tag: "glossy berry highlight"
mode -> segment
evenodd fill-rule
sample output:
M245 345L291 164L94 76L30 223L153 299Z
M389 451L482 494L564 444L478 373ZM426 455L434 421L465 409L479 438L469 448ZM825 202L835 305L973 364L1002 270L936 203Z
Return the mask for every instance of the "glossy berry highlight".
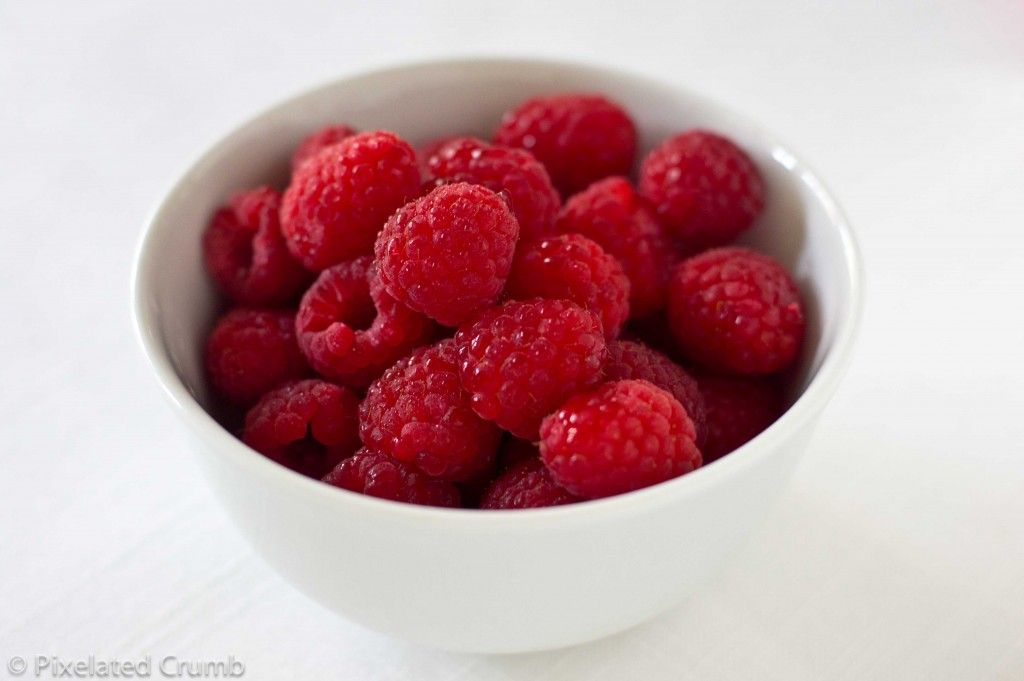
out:
M295 321L299 346L312 367L322 375L347 385L366 386L386 369L413 349L430 341L434 333L434 324L423 315L410 309L390 296L378 278L371 258L364 257L326 269L303 297Z
M393 458L371 450L364 449L343 461L322 478L325 483L357 493L388 500L421 505L443 507L460 507L459 489L451 483L429 477Z
M670 284L669 323L680 350L690 359L712 370L738 374L766 374L780 372L792 366L803 341L806 326L800 292L795 282L782 265L770 257L748 249L732 247L708 251L684 261L678 267Z
M600 380L607 351L601 323L594 314L569 301L536 299L531 301L513 301L484 312L475 320L461 327L454 338L459 351L462 385L470 393L472 407L477 414L520 438L536 441L541 420L559 406L567 397L594 384Z
M357 134L324 148L296 168L289 186L284 193L281 212L282 229L290 251L308 270L317 271L371 253L377 235L387 217L417 193L420 186L420 175L414 150L406 142L390 132L377 131Z
M462 183L440 186L425 196L404 206L388 219L377 240L376 253L379 275L384 286L395 299L447 326L457 325L493 304L500 296L510 269L519 231L518 223L504 200L486 187Z
M243 437L246 444L273 460L304 475L319 479L341 461L355 452L359 445L358 432L358 398L351 390L320 380L310 379L285 384L265 394L246 416Z
M414 466L427 475L453 481L466 481L493 467L501 432L493 423L483 420L472 410L469 397L460 383L457 352L452 340L446 340L434 346L417 350L391 367L371 385L360 408L360 434L366 446Z
M203 235L203 252L206 269L221 291L235 304L250 306L279 306L293 301L309 281L309 275L289 251L282 235L279 221L280 195L270 187L265 186L235 194L226 205L217 210Z
M629 281L618 261L606 252L595 242L579 234L567 234L519 244L505 291L506 297L518 300L528 300L536 297L568 300L596 314L600 320L606 337L610 339L617 337L623 324L629 315Z
M603 384L595 389L574 395L542 423L540 434L541 457L556 482L569 491L587 498L605 497L646 487L688 473L701 465L702 459L696 444L694 427L684 408L672 395L648 382L639 380L625 380Z

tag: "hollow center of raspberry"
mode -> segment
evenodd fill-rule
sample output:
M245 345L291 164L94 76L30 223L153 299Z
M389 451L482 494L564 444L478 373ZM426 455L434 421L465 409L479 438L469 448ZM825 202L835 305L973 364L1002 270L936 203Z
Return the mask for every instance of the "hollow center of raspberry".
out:
M253 262L253 254L254 250L252 240L248 238L242 238L236 240L233 245L232 254L232 261L235 265L239 274L243 276L249 272Z
M321 333L329 330L333 327L345 329L346 336L350 338L352 333L369 330L377 316L377 311L372 300L367 295L364 299L355 296L341 297L335 301L331 301L316 311L306 322L303 332Z
M377 311L371 301L367 304L363 305L355 305L346 316L345 322L347 326L356 331L366 331L371 327L377 315Z

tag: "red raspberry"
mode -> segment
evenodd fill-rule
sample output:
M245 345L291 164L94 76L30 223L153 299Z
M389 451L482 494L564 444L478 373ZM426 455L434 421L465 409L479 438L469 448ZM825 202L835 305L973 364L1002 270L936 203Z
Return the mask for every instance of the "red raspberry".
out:
M466 137L465 135L449 135L431 139L421 144L416 147L416 152L423 178L427 178L426 184L431 189L435 188L439 184L429 179L431 175L429 168L430 159L439 152L442 148L450 143L460 140Z
M639 197L627 179L620 177L611 177L595 183L583 191L568 199L559 217L556 229L561 233L579 233L597 242L608 252L618 259L631 283L630 310L632 318L644 318L664 307L668 280L676 258L673 247L651 210Z
M552 233L560 205L560 199L543 165L528 152L520 149L492 146L478 139L466 137L453 140L439 149L428 160L429 176L438 183L463 182L482 185L506 197L519 223L522 237L533 238Z
M610 381L629 379L645 380L670 393L681 403L694 425L698 447L703 445L705 430L705 410L704 401L697 381L682 367L664 355L641 343L630 341L613 341L608 344L608 357L605 367L605 378Z
M764 206L762 179L750 158L728 139L706 131L693 130L669 139L653 150L643 161L639 177L639 191L655 208L659 218L681 241L684 247L691 252L727 244L752 225Z
M485 311L475 321L460 328L455 338L459 350L463 387L471 393L473 410L479 415L524 439L536 441L541 420L571 395L594 384L600 379L606 350L600 322L594 314L568 301L537 299L525 302L515 301Z
M243 438L246 444L273 460L307 476L320 478L343 459L353 454L359 448L358 429L358 398L350 390L319 380L311 379L286 384L264 395L246 416Z
M290 312L244 308L230 311L217 321L207 340L205 351L205 366L214 391L231 402L244 406L251 404L267 391L284 382L304 376L309 370L296 344L294 325L294 315Z
M558 485L540 460L535 457L521 462L507 470L497 477L484 492L480 502L480 509L518 509L548 507L573 503L582 500Z
M505 114L494 137L495 144L527 149L546 167L555 185L564 196L568 196L607 176L628 174L632 168L636 147L636 129L630 117L621 106L600 95L580 94L568 94L531 99Z
M354 128L343 124L327 126L318 130L302 139L293 153L291 160L291 167L294 172L300 165L317 154L323 149L358 133Z
M372 384L360 409L360 433L365 446L413 465L430 476L453 481L467 481L493 466L500 432L493 424L480 418L471 409L469 396L460 385L457 351L452 340L446 340L434 346L420 349L394 365Z
M569 300L597 314L602 323L606 338L616 338L629 313L629 282L618 261L593 241L579 234L550 237L519 245L506 286L506 296L512 299L525 300L537 297Z
M388 367L414 348L430 340L435 328L430 320L395 300L387 292L376 275L371 257L364 257L326 269L302 298L296 319L299 346L313 368L323 375L346 384L358 386L368 385Z
M421 505L445 507L459 507L460 503L458 488L454 484L427 476L386 455L365 448L344 461L322 478L324 482L337 487L370 496L396 501Z
M757 435L774 422L782 412L783 402L779 386L774 380L757 377L740 377L700 375L699 383L706 407L706 441L702 450L707 464L731 452Z
M696 445L694 427L684 408L672 395L648 382L640 380L625 380L605 384L593 390L575 395L543 421L541 428L541 457L555 481L573 493L590 498L604 497L646 487L688 473L701 465L701 454Z
M430 159L444 147L453 142L468 138L468 135L446 135L430 139L416 147L417 158L421 161L425 170L428 166Z
M746 249L733 247L711 250L686 260L679 265L670 285L669 318L671 329L681 350L692 360L710 368L730 373L763 374L784 370L794 362L805 332L805 323L799 291L794 281L780 264L768 256Z
M310 270L319 271L338 263L371 253L376 236L387 217L418 192L420 177L414 150L405 142L390 132L368 132L355 135L323 149L296 169L291 182L284 194L281 213L282 229L291 252Z
M422 198L407 204L390 217L377 239L376 252L380 277L389 292L398 300L445 325L454 326L494 303L500 295L510 268L519 231L518 224L505 202L488 188L463 183L441 186Z
M291 255L281 233L279 220L280 194L269 187L264 186L240 193L232 197L227 205L216 212L203 237L204 258L208 272L222 291L235 303L246 305L280 305L293 301L308 281L308 274Z

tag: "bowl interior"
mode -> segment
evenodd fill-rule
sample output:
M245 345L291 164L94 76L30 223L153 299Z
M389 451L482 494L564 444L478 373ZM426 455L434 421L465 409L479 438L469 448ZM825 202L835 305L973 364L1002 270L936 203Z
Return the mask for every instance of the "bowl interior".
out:
M346 122L360 129L391 129L416 145L438 136L464 133L489 138L503 112L529 96L560 91L600 91L626 105L641 132L641 155L668 136L693 127L710 128L732 137L751 155L766 180L767 210L742 241L779 259L795 274L806 300L809 332L800 363L791 382L791 401L811 382L853 317L851 244L840 214L813 175L781 144L741 117L685 91L630 74L571 64L509 60L473 60L400 67L343 80L285 101L232 132L199 159L176 184L153 215L137 264L137 310L140 328L157 363L165 362L199 404L211 406L202 371L202 344L221 303L202 267L201 234L214 210L235 191L260 184L285 185L288 178L288 158L302 136L327 123Z

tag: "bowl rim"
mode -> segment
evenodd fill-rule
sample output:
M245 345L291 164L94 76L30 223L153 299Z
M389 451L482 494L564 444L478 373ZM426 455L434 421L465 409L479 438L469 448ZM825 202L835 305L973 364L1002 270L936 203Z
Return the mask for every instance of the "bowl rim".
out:
M858 245L844 213L823 182L793 150L792 146L731 108L679 84L620 67L569 59L491 56L464 56L407 61L353 72L301 90L275 102L220 134L187 162L149 212L133 256L130 290L132 324L138 343L166 398L189 428L199 431L209 455L225 457L271 484L279 484L286 493L327 504L349 505L353 512L372 513L398 523L433 523L440 520L468 530L524 530L557 523L586 522L645 511L725 482L743 468L752 467L808 423L831 398L850 361L864 305L863 265ZM154 261L153 245L162 213L192 170L218 154L231 140L283 108L353 80L382 78L410 71L513 67L525 69L567 69L600 77L634 81L648 88L685 95L689 100L732 119L757 136L766 149L813 194L841 238L849 303L838 323L834 340L807 386L785 413L759 435L726 456L683 476L631 492L575 504L542 508L507 510L481 510L420 506L376 498L337 488L287 469L254 451L224 428L200 405L175 370L156 326L155 313L145 302L151 298L151 273Z

